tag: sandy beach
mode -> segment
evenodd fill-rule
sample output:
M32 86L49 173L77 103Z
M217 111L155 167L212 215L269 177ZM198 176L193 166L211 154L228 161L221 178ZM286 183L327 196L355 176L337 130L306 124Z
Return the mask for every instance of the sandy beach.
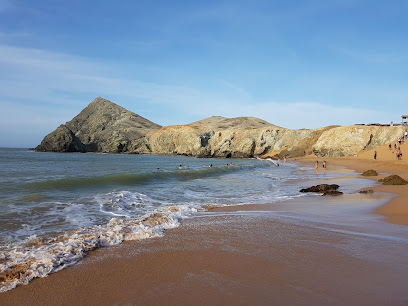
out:
M325 158L307 157L298 159L311 165L317 159L321 165L324 160L328 161L328 168L331 165L343 166L354 170L358 173L362 173L367 170L372 169L378 172L380 176L372 177L364 177L376 181L389 175L395 174L401 176L403 179L408 180L408 159L406 155L408 144L403 144L401 147L405 155L402 160L396 160L395 149L390 150L387 144L362 153L356 156L336 158ZM387 221L392 223L399 224L408 225L408 185L396 186L388 186L380 184L372 190L386 192L398 195L386 204L375 211L378 214L385 216ZM378 157L374 161L374 154L376 150ZM322 168L318 170L322 173Z
M93 251L79 264L0 295L0 305L160 305L330 305L408 305L406 286L408 279L408 226L408 186L374 186L375 194L363 195L357 192L335 197L307 196L284 202L256 205L247 205L213 209L207 212L202 212L184 221L181 227L166 231L165 237L123 243L119 245ZM375 168L381 176L368 179L377 180L387 174L397 174L408 180L408 162L396 161L387 146L377 148L378 159L373 161L372 152L367 152L358 156L343 158L318 158L319 162L327 161L328 169L343 166L358 172ZM308 157L297 160L313 167L315 157ZM317 179L325 180L321 168Z

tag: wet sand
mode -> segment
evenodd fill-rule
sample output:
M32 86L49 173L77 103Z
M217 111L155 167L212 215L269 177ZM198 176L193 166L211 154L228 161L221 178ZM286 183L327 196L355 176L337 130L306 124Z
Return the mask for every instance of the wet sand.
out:
M337 158L308 157L297 159L300 161L307 164L312 167L317 159L321 165L325 159L328 163L328 170L331 165L344 166L357 172L360 173L370 169L376 170L380 176L372 177L363 177L377 181L382 178L389 175L396 174L402 177L403 179L408 180L408 144L404 144L400 146L403 153L403 160L396 160L395 151L389 149L388 145L384 145L360 154L356 156ZM386 204L375 211L378 214L385 216L387 221L392 223L399 224L408 225L408 185L394 186L388 186L379 184L372 190L376 191L392 193L398 195ZM377 159L374 161L374 151L377 151ZM319 169L319 175L321 175L323 169Z
M215 209L208 212L199 213L183 222L181 227L166 231L165 237L129 242L92 252L79 264L0 295L0 305L178 305L182 304L199 305L360 305L408 305L408 259L408 226L386 222L384 216L372 213L383 209L398 198L406 201L405 186L385 186L384 193L377 192L372 195L348 194L338 197L307 196L284 202L261 205L247 205ZM330 159L328 165L341 164L356 168L361 165L366 170L371 166L367 160L353 165L354 159ZM401 195L390 200L392 190ZM399 209L396 215L404 217ZM383 190L381 185L375 190ZM304 159L305 164L312 160Z

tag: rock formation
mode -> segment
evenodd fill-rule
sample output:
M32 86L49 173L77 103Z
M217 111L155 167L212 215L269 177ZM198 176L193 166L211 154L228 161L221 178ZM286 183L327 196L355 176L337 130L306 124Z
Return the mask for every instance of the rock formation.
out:
M362 173L362 176L378 176L378 172L376 170L370 169L371 170L367 170Z
M147 153L151 152L146 138L147 134L162 127L105 99L98 97L93 101L75 117L70 121L62 125L45 137L41 143L35 150L40 151L67 152L102 152L119 153L124 152Z
M312 130L303 129L299 130L292 130L277 126L260 119L249 117L227 118L215 116L185 125L178 125L162 127L107 100L98 97L79 114L69 122L60 126L53 132L46 136L36 150L41 151L68 152L96 152L173 154L202 157L242 157L265 156L278 158L303 156L314 153L318 156L344 156L353 155L380 145L394 141L404 133L406 127L358 126L333 126Z
M364 150L368 150L381 145L392 142L397 140L397 138L402 136L406 128L402 126L343 126L331 129L324 132L313 146L313 150L317 152L322 156L347 156L359 153Z
M397 175L391 175L377 181L384 183L382 184L385 185L404 185L408 184L408 181L404 180L404 179Z
M313 186L307 188L301 189L300 192L307 193L307 192L320 193L325 193L329 191L337 190L339 187L339 185L335 184L321 184Z
M260 119L249 117L230 118L218 117L210 117L210 118L199 121L183 126L169 126L155 131L150 134L149 143L154 154L176 154L189 155L203 157L250 157L268 154L273 156L279 153L280 155L294 157L301 156L312 153L312 146L325 129L311 130L292 130L276 126Z

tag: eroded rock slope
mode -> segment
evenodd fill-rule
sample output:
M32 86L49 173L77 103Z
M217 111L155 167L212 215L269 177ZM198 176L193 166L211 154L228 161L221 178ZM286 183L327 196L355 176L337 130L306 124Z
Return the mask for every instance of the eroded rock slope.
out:
M36 149L40 151L69 152L103 152L118 153L173 154L203 157L251 157L255 156L288 157L295 157L313 154L320 156L346 156L355 154L383 144L392 142L402 135L406 128L402 126L395 127L381 126L332 126L311 130L304 129L298 130L292 130L277 126L257 118L249 117L228 118L215 116L185 125L178 125L162 127L103 98L97 98L82 111L77 116L48 135L44 139Z

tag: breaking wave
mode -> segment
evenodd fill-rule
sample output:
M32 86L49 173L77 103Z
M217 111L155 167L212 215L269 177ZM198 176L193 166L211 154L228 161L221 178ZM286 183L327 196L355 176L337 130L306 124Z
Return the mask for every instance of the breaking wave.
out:
M0 293L10 290L21 284L26 284L36 277L44 277L51 273L56 272L65 268L71 266L81 260L88 252L101 247L109 246L118 244L124 241L143 239L162 236L165 230L179 226L182 218L195 212L200 208L181 206L173 206L154 211L139 218L124 218L126 219L113 218L105 225L94 226L83 228L61 235L56 238L42 239L33 236L29 237L24 244L7 252L0 253Z

